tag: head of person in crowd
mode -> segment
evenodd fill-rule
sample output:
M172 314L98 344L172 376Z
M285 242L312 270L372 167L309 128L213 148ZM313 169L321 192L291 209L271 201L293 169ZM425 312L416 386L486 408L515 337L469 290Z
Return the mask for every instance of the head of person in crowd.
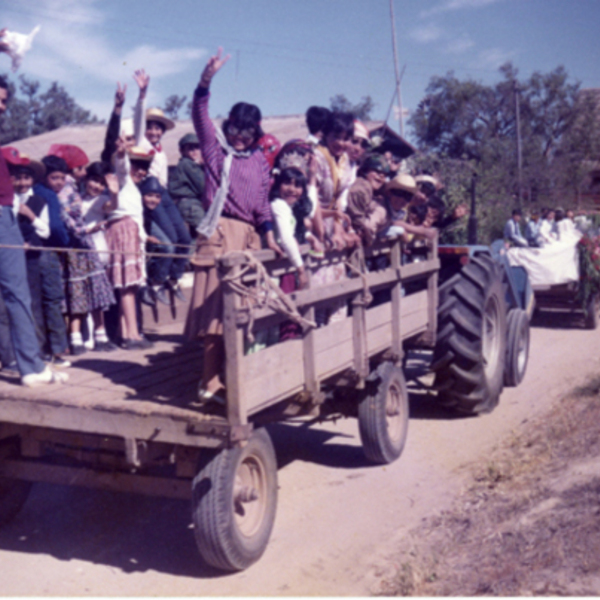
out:
M14 190L18 194L25 194L32 188L35 183L40 181L44 178L45 172L45 167L41 162L29 159L27 156L20 154L19 150L13 147L3 147L2 154L6 160Z
M406 207L411 201L414 195L417 191L417 187L414 178L410 175L406 173L399 173L385 185L385 194L394 210L400 210Z
M159 145L165 132L175 128L175 122L168 118L160 108L151 108L146 111L146 130L145 135L148 141L154 146Z
M555 211L555 215L554 219L557 223L561 221L565 218L565 211L561 208L557 208Z
M354 122L354 127L353 134L348 143L347 150L348 155L352 163L359 164L371 147L370 136L369 132L365 125L360 121L355 119Z
M143 181L140 187L140 191L142 195L142 200L145 208L151 211L155 209L160 203L162 198L162 194L164 190L156 177L150 176Z
M443 201L437 195L433 195L428 199L426 204L427 210L426 224L431 226L435 226L439 224L444 217L446 207Z
M551 222L555 220L555 212L554 210L549 208L545 208L542 212L542 218L547 221Z
M377 147L376 151L384 156L390 168L390 176L393 177L397 174L400 168L403 158L404 147L396 140L387 138Z
M84 182L86 195L90 197L96 197L102 194L106 187L106 175L110 172L108 165L99 161L97 161L90 164L86 167L86 174Z
M345 153L347 147L347 143L351 138L354 132L354 119L353 115L349 113L339 112L336 111L331 113L323 132L323 141L333 158L337 160Z
M47 155L42 160L46 170L43 184L57 194L64 188L66 181L66 177L70 170L66 162L63 158L53 155Z
M133 146L127 150L130 162L130 175L133 181L136 185L140 185L147 176L151 162L154 156L154 151L147 152L144 148Z
M331 111L325 107L317 106L310 106L306 112L305 117L307 127L310 134L312 136L322 142L325 126L330 116Z
M257 146L263 153L271 169L273 169L276 157L279 152L281 148L281 144L278 139L274 136L270 134L264 134L258 141Z
M8 96L8 83L4 77L0 77L0 116L5 112L7 108Z
M436 193L437 188L438 184L437 180L430 174L425 173L416 176L415 179L418 189L427 199Z
M539 221L540 217L540 210L536 208L535 208L531 210L530 215L530 219L535 223L537 223Z
M69 172L77 182L82 181L86 174L86 170L85 167L90 163L88 156L82 149L77 146L69 144L52 144L48 152L48 155L56 156L63 159L66 163L69 169Z
M239 102L232 107L227 118L222 125L222 129L229 145L237 152L242 152L250 150L264 134L261 128L262 115L260 109L255 105L243 102Z
M522 211L519 209L513 209L511 214L511 218L517 223L521 222L522 215Z
M308 183L306 175L300 168L291 166L277 171L273 184L271 188L270 197L271 201L277 198L279 198L286 202L292 209L296 222L296 227L295 234L300 243L305 243L306 232L305 218L309 216L311 212L312 204L309 198L307 189Z
M132 118L125 119L121 119L120 124L120 132L119 134L122 140L124 141L125 147L128 150L134 146L135 146L135 140L134 123Z
M565 213L565 218L570 220L573 221L575 216L574 213L573 209L567 209Z
M421 225L425 222L428 213L428 209L426 205L420 204L415 204L409 206L407 219L410 224L415 225Z
M181 157L187 158L200 165L203 164L202 156L197 135L194 133L188 133L181 138L178 144Z
M366 179L375 193L379 192L386 183L389 168L384 157L380 155L375 154L371 155L367 155L362 162L357 172L357 176Z
M300 139L294 139L285 143L275 158L274 168L280 171L289 167L295 167L301 170L308 179L310 164L313 157L313 151L310 144Z

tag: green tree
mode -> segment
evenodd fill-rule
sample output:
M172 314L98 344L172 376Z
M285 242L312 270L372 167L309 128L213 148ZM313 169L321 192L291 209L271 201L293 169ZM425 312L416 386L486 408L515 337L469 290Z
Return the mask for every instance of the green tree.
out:
M179 96L174 94L165 99L165 104L163 110L166 115L174 120L177 120L179 112L187 100L187 96Z
M7 110L0 127L0 144L5 144L34 135L54 130L67 125L78 124L90 124L99 123L97 117L81 107L76 102L58 82L53 82L45 92L40 93L40 83L21 75L18 79L18 87L6 76L9 86L9 101Z
M375 106L375 104L370 96L363 96L358 104L352 104L344 94L338 94L331 98L330 99L330 108L332 111L347 112L351 113L357 119L363 121L367 121L371 120L371 114Z

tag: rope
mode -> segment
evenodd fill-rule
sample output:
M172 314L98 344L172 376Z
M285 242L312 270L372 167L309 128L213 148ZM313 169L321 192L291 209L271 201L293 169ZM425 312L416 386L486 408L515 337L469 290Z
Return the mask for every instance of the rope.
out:
M255 339L252 332L256 311L266 307L285 316L296 323L306 328L316 328L316 323L303 317L290 297L283 292L272 280L263 264L254 257L250 251L243 253L248 262L235 274L226 275L221 280L225 282L248 303L249 323L247 329L248 342L253 343ZM251 270L256 271L256 284L250 287L243 284L240 280Z
M0 248L14 249L27 251L31 251L68 253L72 252L77 253L113 254L124 255L136 255L143 254L147 257L176 258L183 258L187 255L181 254L177 254L154 252L148 252L140 250L127 252L123 251L100 250L94 249L72 248L57 247L16 245L6 244L0 244Z

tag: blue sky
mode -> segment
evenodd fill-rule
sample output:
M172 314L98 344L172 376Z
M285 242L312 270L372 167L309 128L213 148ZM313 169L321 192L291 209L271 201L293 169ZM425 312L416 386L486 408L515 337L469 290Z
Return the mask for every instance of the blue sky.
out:
M330 97L343 92L353 103L370 94L376 104L374 118L384 118L395 88L388 0L3 0L0 9L0 26L26 33L39 24L41 29L19 72L46 83L58 79L81 105L92 110L99 118L109 118L116 81L128 82L128 104L133 104L137 93L131 76L134 68L144 67L151 76L149 105L160 105L170 93L191 96L207 57L221 44L233 57L213 82L212 115L225 114L238 99L258 104L264 115L301 114L312 104L329 105ZM584 87L600 87L600 0L394 0L400 67L405 66L402 88L403 104L409 111L417 106L431 77L453 70L459 78L470 77L490 84L498 79L497 67L510 59L524 78L537 70L546 72L564 64L572 79L580 81ZM0 73L9 71L9 58L0 55Z

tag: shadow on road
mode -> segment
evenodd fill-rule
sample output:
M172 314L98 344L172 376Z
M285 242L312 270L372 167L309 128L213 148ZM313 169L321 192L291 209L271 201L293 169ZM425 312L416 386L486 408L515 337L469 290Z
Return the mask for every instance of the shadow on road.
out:
M210 578L224 574L202 564L195 543L191 521L190 502L75 487L36 483L25 506L15 519L0 530L0 547L3 551L50 555L63 562L72 560L104 565L126 573L142 573L151 570L176 576ZM80 566L85 571L85 563Z

